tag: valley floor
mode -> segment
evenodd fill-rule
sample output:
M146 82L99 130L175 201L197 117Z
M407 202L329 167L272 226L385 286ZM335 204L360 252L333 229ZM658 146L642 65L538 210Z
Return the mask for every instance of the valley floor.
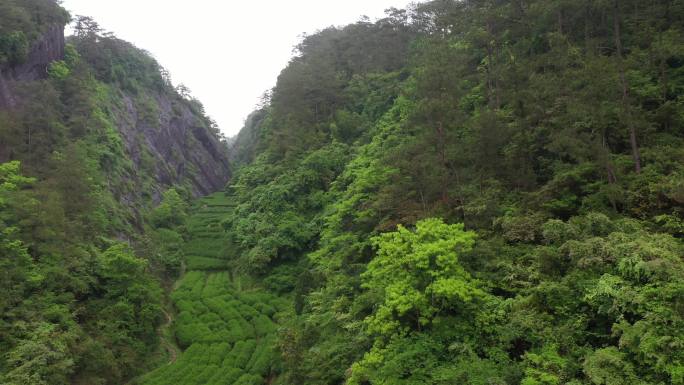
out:
M169 363L142 377L139 383L145 385L158 385L263 384L272 374L276 360L275 345L277 315L287 307L288 301L268 293L229 269L228 243L220 222L232 209L221 192L200 200L193 216L188 221L190 239L184 248L188 272L181 278L171 296L177 312L173 328L178 345L185 350L176 357L172 353Z

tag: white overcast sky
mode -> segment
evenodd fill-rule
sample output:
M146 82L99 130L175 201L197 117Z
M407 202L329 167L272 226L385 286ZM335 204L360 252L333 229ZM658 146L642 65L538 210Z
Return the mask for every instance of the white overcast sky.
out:
M404 8L410 0L280 0L244 1L194 0L64 0L62 5L74 15L91 16L105 29L153 54L161 64L169 70L175 84L184 83L204 105L208 114L215 119L225 134L231 136L236 134L265 91L273 87L280 72L287 64L302 33L311 33L331 25L343 25L357 21L363 14L373 19L384 16L384 10L390 7Z

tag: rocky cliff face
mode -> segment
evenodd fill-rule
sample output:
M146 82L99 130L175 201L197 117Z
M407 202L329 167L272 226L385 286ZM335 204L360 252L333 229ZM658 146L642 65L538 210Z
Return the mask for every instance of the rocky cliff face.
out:
M115 194L124 205L132 206L151 197L156 203L164 190L175 185L186 186L194 196L206 195L224 187L230 177L229 157L227 145L219 140L201 110L190 101L184 99L171 89L143 90L134 93L119 90L118 101L101 107L108 111L125 147L125 156L131 160L133 167L126 179L135 185L138 191L119 192ZM48 66L54 61L63 59L65 50L64 26L55 25L49 27L42 37L33 43L26 61L22 64L12 67L0 68L0 110L12 110L21 108L21 102L15 89L26 83L46 79ZM0 154L9 152L0 148Z
M141 106L129 95L123 95L123 106L114 110L118 129L124 141L127 152L138 169L145 167L146 159L154 159L153 168L157 185L162 188L188 181L196 196L206 195L219 190L224 187L230 177L230 170L227 145L221 142L210 132L206 122L191 107L186 101L158 93L154 97L154 104L159 107L152 118L147 117ZM161 191L151 191L155 201L159 198Z
M58 25L51 25L43 36L33 43L28 56L25 62L19 65L12 67L0 68L0 108L12 108L16 103L16 97L11 89L14 82L33 81L47 77L47 69L50 63L63 58L65 46L64 26Z
M2 69L0 69L0 108L6 108L14 105L14 101L6 77L3 73Z

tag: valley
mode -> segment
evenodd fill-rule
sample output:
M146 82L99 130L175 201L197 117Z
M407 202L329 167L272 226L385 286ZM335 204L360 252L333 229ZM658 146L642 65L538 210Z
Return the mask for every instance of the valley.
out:
M197 98L148 52L104 29L92 17L69 14L58 0L0 0L0 385L684 385L684 0L428 0L386 10L384 16L302 34L286 66L233 138L228 138ZM236 40L250 43L252 35L227 36L220 29L206 36L186 27L187 41L169 41L175 50L210 42L211 49L234 50ZM188 57L197 71L205 70L206 57ZM208 3L186 4L201 16ZM144 27L161 34L154 15ZM230 51L236 60L251 62L252 56ZM255 22L264 33L281 33ZM214 94L236 92L222 86Z
M137 383L144 385L176 384L180 385L261 384L271 376L279 361L276 349L277 320L284 315L291 304L287 300L268 293L253 280L229 268L231 251L222 221L233 208L231 201L221 192L196 201L188 220L187 229L189 239L183 248L186 258L187 270L176 284L170 297L177 312L173 323L175 334L169 335L184 349L177 358L172 356L169 363L142 377Z

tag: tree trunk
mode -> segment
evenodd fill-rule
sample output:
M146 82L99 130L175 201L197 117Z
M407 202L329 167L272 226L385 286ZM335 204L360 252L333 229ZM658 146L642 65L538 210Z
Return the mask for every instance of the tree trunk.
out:
M588 54L593 53L591 48L590 41L590 16L591 12L590 7L590 3L586 1L585 6L584 29L585 49L587 56Z
M448 187L449 177L449 169L446 152L446 137L442 121L439 121L437 127L438 153L442 167L444 168L443 173L441 184L441 199L443 204L448 205L449 201Z
M623 111L626 117L629 134L633 160L635 164L635 169L636 173L641 173L641 160L640 151L638 146L636 129L631 114L631 110L629 102L629 89L625 74L624 63L622 52L622 47L620 27L620 17L619 0L614 0L614 33L619 75L622 89L622 99Z
M493 42L487 42L488 66L487 64L488 87L490 92L489 103L491 109L498 109L501 105L501 100L499 92L499 81L496 73L495 58L496 41L494 39L494 32L492 22L488 20L487 25L487 31L490 35Z
M602 145L603 151L605 158L605 162L604 160L608 180L609 184L613 184L617 182L617 178L612 164L610 160L610 150L607 144L605 129L602 135Z
M28 132L28 158L27 165L30 167L32 164L32 129L29 125Z

